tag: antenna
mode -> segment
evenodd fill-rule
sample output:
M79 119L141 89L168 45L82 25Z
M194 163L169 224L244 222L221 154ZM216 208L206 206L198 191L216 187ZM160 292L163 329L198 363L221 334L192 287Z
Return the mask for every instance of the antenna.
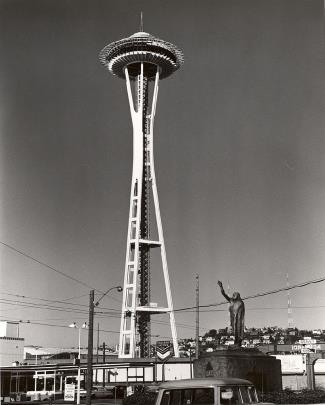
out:
M140 32L143 32L143 13L141 10L140 17Z
M289 286L290 288L289 279L289 275L287 272L286 277L286 282L288 290L287 291L287 302L288 320L288 327L289 329L293 328L293 315L291 305L292 304L290 295L290 291Z
M195 358L198 359L199 357L199 276L200 275L196 274L196 343Z

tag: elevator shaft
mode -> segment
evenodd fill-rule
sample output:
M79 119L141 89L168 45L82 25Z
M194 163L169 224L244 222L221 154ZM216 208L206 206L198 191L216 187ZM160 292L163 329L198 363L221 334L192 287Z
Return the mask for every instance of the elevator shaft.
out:
M139 75L137 79L138 95L138 108L142 108L143 156L143 167L142 188L141 207L140 236L142 240L150 240L150 195L151 191L150 178L150 130L148 110L149 84L148 79L144 76L142 81ZM140 244L139 265L139 300L140 306L149 306L150 302L150 247L145 244ZM139 340L140 358L146 358L150 357L150 336L151 332L150 321L150 313L141 312L137 314L137 324L139 336ZM143 100L139 99L142 95Z

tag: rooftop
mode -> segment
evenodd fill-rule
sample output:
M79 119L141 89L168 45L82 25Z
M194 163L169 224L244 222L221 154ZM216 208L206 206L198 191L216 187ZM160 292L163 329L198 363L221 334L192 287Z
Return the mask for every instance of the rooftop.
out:
M173 381L168 382L160 384L159 388L184 388L189 387L193 388L198 387L210 387L226 385L253 385L250 381L242 379L236 378L217 378L219 379L211 378L201 378L203 379L197 378L199 379L188 379Z

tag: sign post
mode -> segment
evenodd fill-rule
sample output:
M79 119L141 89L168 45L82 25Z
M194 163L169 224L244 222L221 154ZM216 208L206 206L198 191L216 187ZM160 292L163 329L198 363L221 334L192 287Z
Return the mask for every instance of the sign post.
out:
M156 344L156 353L157 357L161 360L162 364L162 380L164 383L165 379L165 364L173 354L172 350L172 346L170 341L157 341Z

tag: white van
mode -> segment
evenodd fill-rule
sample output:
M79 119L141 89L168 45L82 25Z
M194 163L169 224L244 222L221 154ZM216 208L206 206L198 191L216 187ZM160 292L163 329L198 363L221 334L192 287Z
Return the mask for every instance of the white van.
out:
M179 380L160 384L158 388L158 393L155 405L223 405L260 404L255 387L250 381L237 378L219 378L221 379L209 378L199 379Z

